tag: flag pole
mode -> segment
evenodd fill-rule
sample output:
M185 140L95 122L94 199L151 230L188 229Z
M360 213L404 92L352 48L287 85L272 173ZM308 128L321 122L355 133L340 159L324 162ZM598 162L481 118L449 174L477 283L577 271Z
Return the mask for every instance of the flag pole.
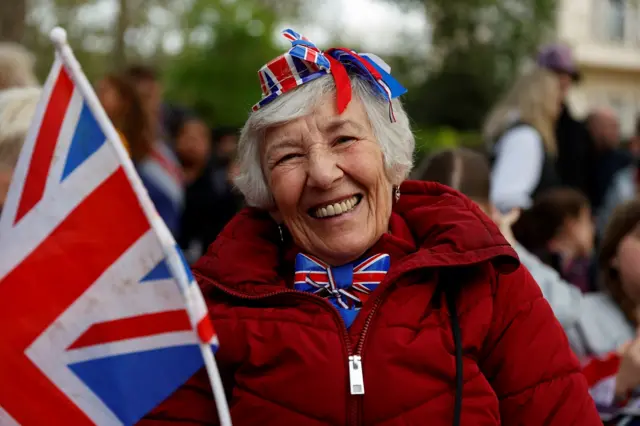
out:
M213 337L205 342L198 332L198 325L203 316L208 316L206 304L197 284L192 283L183 266L183 261L176 250L176 243L164 222L160 217L152 203L123 144L118 142L121 138L103 108L67 41L66 31L62 28L56 26L50 33L50 38L55 47L57 53L67 71L84 98L89 108L96 118L97 122L114 149L123 169L135 192L145 215L158 236L170 270L177 282L186 304L186 310L190 318L193 330L196 335L212 389L221 426L232 426L231 418L222 382L212 349L212 344L217 343L217 338Z

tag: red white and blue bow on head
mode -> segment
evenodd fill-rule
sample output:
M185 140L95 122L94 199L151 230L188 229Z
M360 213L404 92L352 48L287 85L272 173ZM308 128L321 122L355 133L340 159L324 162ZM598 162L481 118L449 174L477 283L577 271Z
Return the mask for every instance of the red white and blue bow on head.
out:
M379 284L385 276L390 266L390 258L388 254L378 254L362 260L337 267L332 267L313 256L302 254L297 254L295 262L295 268L294 289L307 292L326 298L337 308L344 320L347 327L351 325L359 310L366 301L371 293Z
M257 110L271 102L281 95L301 85L327 74L331 74L335 82L338 114L345 110L352 98L352 93L349 73L355 73L366 79L381 96L389 101L390 107L390 119L395 121L391 104L391 100L403 94L407 91L400 83L391 76L389 66L376 55L368 54L359 54L352 50L343 48L332 48L324 52L319 49L305 37L290 29L285 29L282 34L293 44L289 51L267 63L258 71L263 95L261 100L253 106L253 111Z

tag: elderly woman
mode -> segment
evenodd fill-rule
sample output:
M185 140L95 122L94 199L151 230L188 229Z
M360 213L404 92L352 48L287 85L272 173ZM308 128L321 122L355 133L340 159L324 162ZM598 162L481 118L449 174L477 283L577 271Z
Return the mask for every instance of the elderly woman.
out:
M377 57L342 49L321 50L289 29L284 33L294 47L259 71L264 96L244 126L239 147L241 173L236 183L252 207L235 216L194 269L205 295L221 344L217 358L228 393L234 425L491 425L506 424L535 425L600 424L583 377L562 330L540 290L494 224L473 203L452 189L430 182L403 182L412 167L414 141L407 117L397 97L404 91ZM142 421L142 425L217 424L215 408L204 370L200 372Z

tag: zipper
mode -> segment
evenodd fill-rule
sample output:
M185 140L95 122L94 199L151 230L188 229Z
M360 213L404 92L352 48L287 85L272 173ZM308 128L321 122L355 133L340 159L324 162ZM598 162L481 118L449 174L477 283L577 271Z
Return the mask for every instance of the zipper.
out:
M365 341L368 333L369 328L376 313L383 301L391 285L389 285L376 299L373 306L366 319L356 344L354 354L349 356L350 395L364 395L365 391L363 377L362 358ZM350 424L356 426L360 424L360 409L362 402L362 398L350 398Z
M348 330L342 318L336 309L330 309L334 314L339 316L342 327L343 337L347 352L347 370L349 374L349 381L350 395L364 395L365 391L364 384L362 364L362 354L367 334L374 316L381 305L391 285L388 286L376 299L373 306L366 319L355 347L352 346ZM251 296L229 289L211 280L206 281L210 283L217 289L231 296L247 300L258 300L285 294L290 294L293 296L309 300L324 307L327 307L327 300L319 296L313 294L300 292L296 290L285 288L261 295ZM350 398L350 423L357 426L360 422L359 415L359 409L362 402L362 398Z

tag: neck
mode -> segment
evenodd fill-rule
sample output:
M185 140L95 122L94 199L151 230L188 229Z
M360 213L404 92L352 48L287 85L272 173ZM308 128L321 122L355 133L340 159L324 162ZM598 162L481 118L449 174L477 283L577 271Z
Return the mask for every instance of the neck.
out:
M205 167L205 162L194 162L190 163L183 164L183 172L187 183L191 183L197 179L202 173Z

